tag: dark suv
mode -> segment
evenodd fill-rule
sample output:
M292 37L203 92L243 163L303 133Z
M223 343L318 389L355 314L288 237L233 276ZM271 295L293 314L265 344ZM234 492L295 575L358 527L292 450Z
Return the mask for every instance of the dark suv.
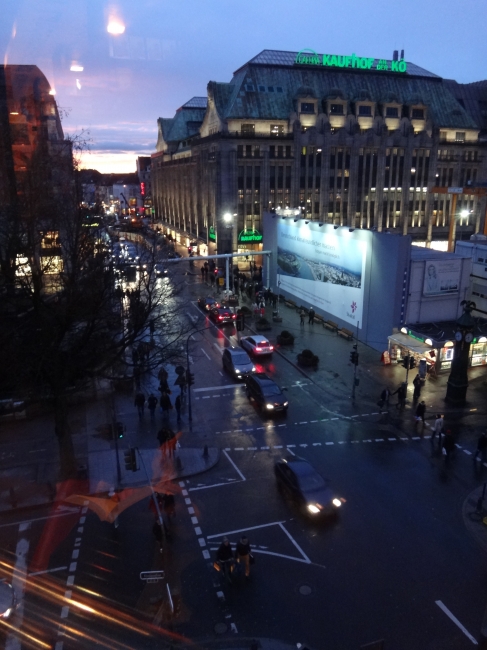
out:
M246 385L246 393L249 400L254 400L263 412L269 414L280 412L286 413L288 406L288 401L278 385L269 377L264 373L257 373L247 377L245 381Z

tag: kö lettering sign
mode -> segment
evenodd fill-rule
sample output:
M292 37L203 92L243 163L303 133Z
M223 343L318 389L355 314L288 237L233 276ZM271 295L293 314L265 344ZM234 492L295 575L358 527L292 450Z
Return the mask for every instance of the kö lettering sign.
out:
M403 73L407 72L407 65L406 61L402 59L397 61L388 61L385 59L379 59L364 57L357 57L354 52L351 56L334 55L326 54L321 55L306 47L298 53L295 60L295 64L302 65L310 65L341 68L352 68L364 70L373 70Z

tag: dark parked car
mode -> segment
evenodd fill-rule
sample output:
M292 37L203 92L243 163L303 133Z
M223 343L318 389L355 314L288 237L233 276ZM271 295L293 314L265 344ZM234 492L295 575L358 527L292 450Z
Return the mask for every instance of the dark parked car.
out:
M263 412L269 414L279 412L286 412L288 407L288 400L279 387L273 380L264 373L256 373L246 378L246 393L249 400L254 400Z
M232 313L228 308L220 307L214 307L209 310L209 316L216 324L220 325L224 325L233 324L236 318L236 314Z
M214 298L210 296L206 296L208 297L202 297L198 298L198 307L205 311L209 311L211 308L220 306L219 302Z
M336 516L343 502L335 495L324 478L315 470L309 462L296 456L276 462L274 468L278 488L291 498L306 514L315 517L320 516Z
M255 372L256 368L249 357L246 352L239 348L233 347L225 348L222 354L222 361L224 369L226 370L235 377L239 379Z

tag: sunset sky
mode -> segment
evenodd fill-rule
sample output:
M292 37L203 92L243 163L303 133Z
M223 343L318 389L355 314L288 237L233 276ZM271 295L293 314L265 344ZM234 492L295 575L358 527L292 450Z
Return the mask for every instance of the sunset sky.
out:
M57 102L63 114L63 129L70 134L85 132L91 152L84 156L84 166L107 172L135 171L135 156L149 154L155 150L158 117L172 117L176 109L195 95L205 96L208 80L229 81L235 70L263 49L298 50L310 47L318 52L391 58L394 49L405 49L405 58L441 76L463 82L486 79L487 42L482 29L473 29L473 25L486 25L487 7L485 0L464 0L460 4L451 0L413 0L403 3L380 0L373 3L354 0L309 0L299 3L289 1L249 0L244 3L237 0L186 1L148 0L109 2L102 0L3 0L0 21L0 43L5 63L36 64L44 73L55 90Z

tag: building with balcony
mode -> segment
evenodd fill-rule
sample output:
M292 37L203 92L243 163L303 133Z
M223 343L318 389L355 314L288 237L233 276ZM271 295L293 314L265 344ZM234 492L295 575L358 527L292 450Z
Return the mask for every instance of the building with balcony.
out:
M486 197L466 190L487 180L487 132L481 120L483 84L467 93L466 86L445 80L394 53L392 60L320 54L311 51L293 52L264 50L237 70L229 82L208 82L207 97L195 97L178 109L173 119L158 119L158 141L151 165L152 195L156 220L179 241L197 238L219 252L258 250L261 246L264 211L288 207L300 209L302 218L322 223L410 235L415 243L445 249L451 222L454 218L458 240L485 230ZM452 193L433 192L436 187L457 189L456 206L452 215Z

